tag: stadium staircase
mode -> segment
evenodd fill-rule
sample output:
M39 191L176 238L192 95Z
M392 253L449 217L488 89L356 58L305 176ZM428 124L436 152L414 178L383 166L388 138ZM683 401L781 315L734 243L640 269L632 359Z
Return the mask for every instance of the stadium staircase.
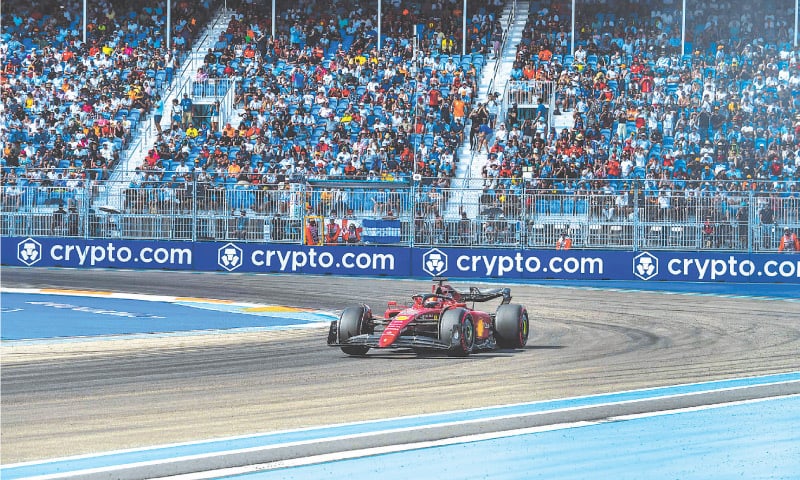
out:
M164 113L162 121L162 127L165 132L170 128L170 111L173 99L181 99L184 92L190 92L191 83L194 79L198 69L204 64L204 57L209 48L213 48L220 35L227 30L232 12L221 5L200 36L198 41L181 64L180 68L172 82L161 95L164 102ZM128 187L136 167L140 165L148 149L154 145L158 135L152 120L152 111L142 118L138 129L132 133L131 147L126 150L124 159L114 171L106 185L103 199L100 203L108 207L122 211L124 207L124 192Z
M506 96L505 88L515 60L518 46L522 38L522 34L528 18L529 2L517 2L515 9L512 2L508 1L500 19L506 31L499 58L488 58L481 77L477 94L478 102L485 103L490 93L500 93L502 99ZM469 122L465 130L465 139L459 151L460 158L452 184L457 193L451 197L443 214L444 219L459 219L463 210L471 220L478 218L480 214L479 198L482 192L483 182L481 171L488 159L488 153L478 153L471 150L469 138ZM503 121L506 112L500 111L496 125Z

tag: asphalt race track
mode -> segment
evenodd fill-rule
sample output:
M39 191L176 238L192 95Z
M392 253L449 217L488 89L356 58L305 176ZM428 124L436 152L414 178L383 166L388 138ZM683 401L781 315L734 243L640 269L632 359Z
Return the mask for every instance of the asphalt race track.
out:
M800 371L800 302L774 298L744 298L514 285L514 301L526 304L532 315L532 336L525 350L484 353L462 359L391 352L353 359L325 345L327 330L270 332L26 345L2 350L2 464L202 439L399 416L775 373ZM193 273L2 268L2 287L54 287L168 295L182 295L336 310L364 301L380 313L388 300L405 301L412 292L429 290L431 282L279 275L197 274Z

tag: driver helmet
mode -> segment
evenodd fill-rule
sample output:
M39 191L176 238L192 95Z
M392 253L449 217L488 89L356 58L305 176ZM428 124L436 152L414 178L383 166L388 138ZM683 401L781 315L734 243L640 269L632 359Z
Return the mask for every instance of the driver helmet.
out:
M425 300L423 306L427 308L433 308L437 307L440 303L441 299L437 297L430 297L426 299Z

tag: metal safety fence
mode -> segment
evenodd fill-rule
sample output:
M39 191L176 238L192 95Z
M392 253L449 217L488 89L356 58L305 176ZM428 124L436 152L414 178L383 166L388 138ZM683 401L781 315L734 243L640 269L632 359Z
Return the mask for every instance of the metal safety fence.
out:
M629 188L610 188L598 193L529 188L524 183L478 188L466 195L463 189L436 188L426 179L416 183L387 182L330 181L307 183L256 183L200 179L191 173L181 181L158 180L125 186L121 204L108 205L102 192L112 186L87 181L55 186L9 184L2 187L2 218L0 233L5 236L61 236L139 239L263 241L296 243L304 241L305 220L313 216L341 226L379 220L397 228L400 235L392 235L392 245L449 245L516 248L554 248L561 235L570 236L572 248L607 249L721 250L762 252L776 250L785 227L797 232L800 228L800 193L769 190L739 190L721 182L697 189L633 186Z

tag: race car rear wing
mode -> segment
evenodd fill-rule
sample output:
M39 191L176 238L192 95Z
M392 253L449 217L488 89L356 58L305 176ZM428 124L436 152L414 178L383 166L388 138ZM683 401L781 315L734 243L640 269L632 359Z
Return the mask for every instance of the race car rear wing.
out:
M485 302L502 297L502 304L509 304L512 298L510 288L501 288L485 290L481 290L477 287L470 287L468 291L461 291L454 288L450 285L447 286L460 295L460 300L464 302ZM447 278L441 277L434 277L433 280L441 288L447 280Z
M499 298L502 298L502 304L509 304L512 298L510 288L500 288L481 291L478 287L470 287L469 292L459 292L461 296L461 300L465 302L484 302Z

